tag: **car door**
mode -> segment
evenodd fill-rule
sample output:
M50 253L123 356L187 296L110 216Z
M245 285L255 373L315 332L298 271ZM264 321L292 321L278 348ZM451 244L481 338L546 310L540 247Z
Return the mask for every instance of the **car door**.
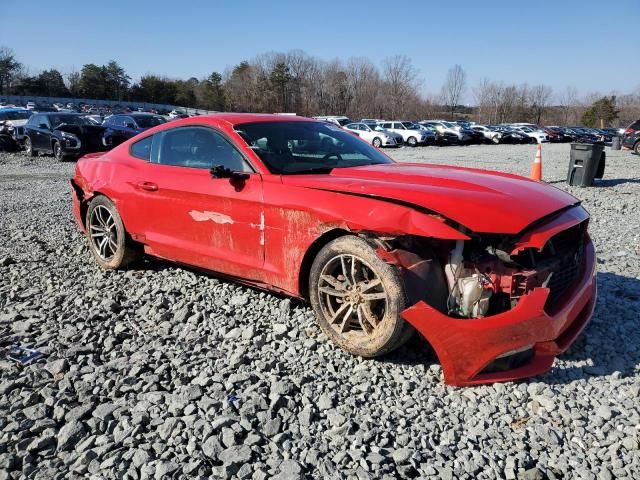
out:
M205 126L185 126L165 130L153 135L151 162L142 162L136 173L133 187L135 191L133 208L144 213L143 226L138 225L143 241L156 255L203 268L258 281L262 281L264 258L264 229L261 176L255 172L239 151L221 132ZM231 178L212 178L211 168L218 165L242 174ZM137 142L132 145L132 151L136 146Z
M51 150L51 124L49 119L47 115L38 115L34 123L34 134L32 140L32 144L36 149L41 150L47 151Z

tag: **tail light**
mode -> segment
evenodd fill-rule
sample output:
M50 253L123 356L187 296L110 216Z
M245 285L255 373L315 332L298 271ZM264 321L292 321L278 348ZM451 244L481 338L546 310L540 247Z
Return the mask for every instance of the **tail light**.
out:
M630 128L627 128L624 133L628 135L630 135L634 133L634 129Z

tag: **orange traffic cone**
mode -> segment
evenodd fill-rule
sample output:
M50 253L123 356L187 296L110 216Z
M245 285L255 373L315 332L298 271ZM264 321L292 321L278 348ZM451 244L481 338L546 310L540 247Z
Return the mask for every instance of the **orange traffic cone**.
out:
M537 150L532 168L531 175L531 179L539 181L543 180L542 179L542 151L541 144L537 144Z

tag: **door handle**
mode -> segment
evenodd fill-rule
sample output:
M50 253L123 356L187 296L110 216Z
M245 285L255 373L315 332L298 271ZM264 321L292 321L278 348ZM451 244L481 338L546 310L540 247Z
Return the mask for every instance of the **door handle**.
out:
M158 189L158 185L154 183L150 182L142 181L144 182L138 182L137 185L140 189L148 191L157 191Z

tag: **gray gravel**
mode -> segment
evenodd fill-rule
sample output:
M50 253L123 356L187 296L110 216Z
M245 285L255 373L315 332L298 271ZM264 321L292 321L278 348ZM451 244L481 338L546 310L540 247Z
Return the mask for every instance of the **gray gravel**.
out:
M125 273L98 270L70 216L69 180L74 164L56 164L49 156L31 160L19 154L0 154L0 347L13 343L39 348L46 355L29 366L20 366L0 358L0 478L240 478L245 479L350 478L504 478L508 479L575 478L640 478L640 332L637 313L640 309L640 158L629 153L608 151L607 178L593 189L568 188L562 183L553 184L578 196L592 215L591 231L599 254L599 298L594 319L576 345L546 375L526 381L461 389L442 385L440 367L425 352L420 340L382 360L361 360L334 348L319 330L308 307L286 299L153 260ZM389 153L401 161L430 161L528 173L536 149L530 145L400 149ZM545 180L560 181L566 174L569 145L549 145L543 151Z

